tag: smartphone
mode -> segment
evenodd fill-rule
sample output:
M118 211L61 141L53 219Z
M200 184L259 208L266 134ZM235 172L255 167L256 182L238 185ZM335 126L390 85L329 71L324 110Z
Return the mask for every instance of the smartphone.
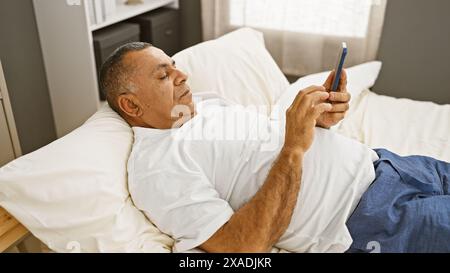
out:
M342 72L346 57L348 52L347 45L345 42L343 42L338 55L336 64L335 69L335 76L332 84L331 91L335 92L338 89L340 80L341 78Z

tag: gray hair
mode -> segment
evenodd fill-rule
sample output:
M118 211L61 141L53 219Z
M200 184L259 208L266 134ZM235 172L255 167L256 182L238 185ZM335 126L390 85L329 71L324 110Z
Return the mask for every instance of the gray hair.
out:
M102 65L101 68L99 79L100 90L105 96L111 108L120 114L120 109L117 100L118 96L127 92L132 92L135 87L128 81L129 77L134 71L134 67L132 67L123 63L123 58L127 53L137 51L143 50L152 46L151 44L142 42L133 42L124 45L115 50Z

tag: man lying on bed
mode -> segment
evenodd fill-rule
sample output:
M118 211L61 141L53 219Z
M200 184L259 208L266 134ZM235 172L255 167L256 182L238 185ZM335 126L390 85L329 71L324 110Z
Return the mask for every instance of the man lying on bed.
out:
M278 121L208 95L193 97L186 82L187 77L163 51L144 43L133 43L120 48L103 65L100 81L109 103L134 129L135 141L128 165L130 192L135 203L158 228L175 239L174 251L182 252L198 248L208 252L265 252L274 246L293 252L324 252L371 251L373 245L383 252L415 252L450 251L450 203L449 186L450 164L423 157L400 157L385 150L371 150L367 146L322 128L329 128L344 118L350 97L346 89L346 74L342 78L338 92L328 93L333 73L323 86L312 86L298 93L288 109L281 109L286 117Z

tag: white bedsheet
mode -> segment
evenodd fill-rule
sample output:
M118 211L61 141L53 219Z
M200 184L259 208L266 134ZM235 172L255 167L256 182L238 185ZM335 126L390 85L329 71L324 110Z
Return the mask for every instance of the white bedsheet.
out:
M401 155L423 155L450 162L450 105L440 105L429 102L421 102L408 99L398 99L386 96L378 95L366 89L354 102L349 112L347 117L336 130L342 134L355 139L370 146L372 148L384 148Z

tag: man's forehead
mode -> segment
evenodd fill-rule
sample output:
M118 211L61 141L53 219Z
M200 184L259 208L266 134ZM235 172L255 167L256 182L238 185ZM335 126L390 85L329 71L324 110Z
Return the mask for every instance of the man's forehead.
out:
M151 69L156 69L163 68L166 66L174 64L174 61L160 49L155 47L150 47L143 50L132 52L131 51L129 56L128 61L133 62L140 66L143 65Z

